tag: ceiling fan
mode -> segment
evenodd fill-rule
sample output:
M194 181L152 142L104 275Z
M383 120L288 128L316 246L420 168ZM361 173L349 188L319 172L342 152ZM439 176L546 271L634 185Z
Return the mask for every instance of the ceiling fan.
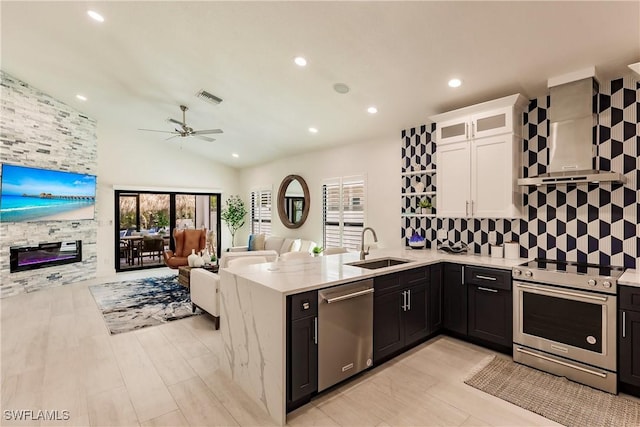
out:
M169 139L177 137L190 137L192 136L207 141L212 142L216 139L204 135L213 134L220 134L224 132L220 129L196 130L186 124L186 110L189 108L184 105L179 105L182 112L182 121L176 120L172 118L167 119L168 122L181 126L173 131L169 131L149 129L138 129L143 131L147 131L174 134Z

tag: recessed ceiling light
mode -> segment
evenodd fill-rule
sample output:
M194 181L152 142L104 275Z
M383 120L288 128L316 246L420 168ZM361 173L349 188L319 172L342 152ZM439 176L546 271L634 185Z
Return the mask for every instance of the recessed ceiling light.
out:
M301 67L303 67L307 65L307 61L304 57L298 56L299 57L295 57L294 60L295 64Z
M344 94L348 93L350 89L346 84L342 83L335 83L333 87L336 92L340 94Z
M372 114L376 114L378 111L376 107L374 106L372 106L367 109L368 114L369 113Z
M313 127L311 127L308 129L310 133L318 133L318 129Z
M460 79L455 78L450 80L449 79L448 86L454 88L460 87L462 83Z
M239 158L239 154L235 153L232 153L232 157L237 158Z
M98 22L104 22L104 17L100 14L97 12L92 10L88 10L87 13L92 19Z
M77 94L76 97L79 100L83 101L87 101L87 97L83 95L79 94Z

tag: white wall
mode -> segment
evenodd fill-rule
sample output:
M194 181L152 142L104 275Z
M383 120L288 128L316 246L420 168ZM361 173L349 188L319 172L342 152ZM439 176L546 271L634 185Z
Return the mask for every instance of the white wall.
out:
M167 142L160 138L156 141L132 139L131 134L119 128L117 124L112 124L101 121L98 125L98 213L98 266L97 276L106 276L114 273L114 213L114 187L121 188L148 190L210 191L222 193L222 205L228 196L239 192L239 173L237 169L214 162L185 149L180 150L179 142ZM223 223L222 228L222 248L230 246L231 237Z
M263 165L242 169L241 174L241 196L248 204L250 193L253 189L263 189L271 185L273 193L272 226L272 234L285 237L299 237L313 240L321 246L322 242L322 179L342 176L365 175L367 188L367 217L365 225L375 228L379 241L386 247L400 248L401 244L400 232L401 222L401 198L400 194L401 182L401 142L400 138L392 141L375 141L310 152L282 159ZM277 212L276 197L282 179L291 174L301 175L308 184L311 198L309 215L304 225L297 229L288 229L281 224ZM247 224L239 233L235 244L244 244L250 229Z

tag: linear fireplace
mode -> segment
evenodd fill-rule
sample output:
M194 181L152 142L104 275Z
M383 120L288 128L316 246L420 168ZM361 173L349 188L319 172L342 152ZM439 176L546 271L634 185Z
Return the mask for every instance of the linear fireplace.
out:
M10 247L10 273L22 271L78 262L82 261L82 240L76 240L74 241L69 241L42 243L32 246L20 246Z

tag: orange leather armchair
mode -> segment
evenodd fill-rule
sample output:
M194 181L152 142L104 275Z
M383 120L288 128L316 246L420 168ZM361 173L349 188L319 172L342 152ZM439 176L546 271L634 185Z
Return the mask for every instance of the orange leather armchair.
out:
M195 229L190 229L180 230L174 229L173 237L175 244L175 252L167 249L163 254L165 263L168 267L176 269L181 266L187 266L188 264L187 257L191 254L193 249L197 253L205 249L206 241L206 229L197 230Z

